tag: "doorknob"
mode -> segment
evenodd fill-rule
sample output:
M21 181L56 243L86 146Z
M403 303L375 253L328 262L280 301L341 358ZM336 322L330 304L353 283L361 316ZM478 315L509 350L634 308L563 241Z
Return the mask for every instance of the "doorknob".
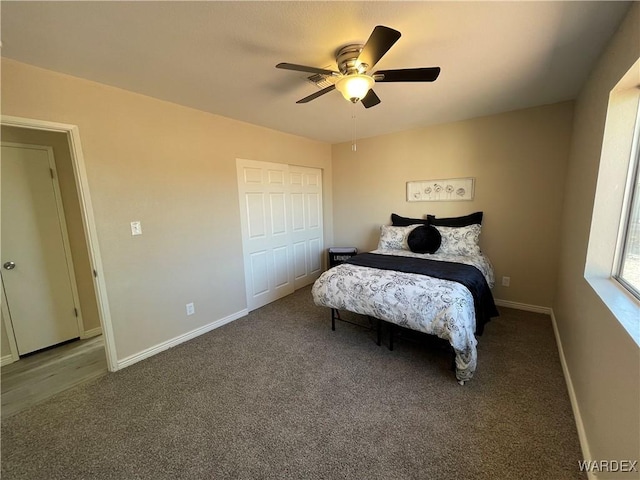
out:
M11 270L15 268L16 266L16 264L12 261L8 261L3 264L3 267L8 270Z

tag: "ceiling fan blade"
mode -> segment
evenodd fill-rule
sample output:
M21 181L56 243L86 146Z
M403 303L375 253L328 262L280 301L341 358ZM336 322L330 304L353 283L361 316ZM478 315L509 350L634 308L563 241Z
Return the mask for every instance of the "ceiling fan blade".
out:
M313 67L288 63L280 63L276 65L276 68L297 71L312 73L327 75L331 76L334 75L341 75L337 72L330 70Z
M381 103L381 101L374 91L372 89L368 91L368 92L365 96L365 97L361 99L361 102L365 108L370 108L380 103Z
M387 70L382 70L375 72L372 76L376 82L431 82L436 80L440 73L440 67L426 67L424 68L405 69Z
M358 57L359 63L364 63L368 65L367 69L371 69L385 54L395 43L400 38L401 34L399 31L384 26L378 25L374 29L372 33L362 49Z
M307 103L312 100L332 91L335 90L335 85L331 85L327 87L297 101L296 103L300 104L303 103Z

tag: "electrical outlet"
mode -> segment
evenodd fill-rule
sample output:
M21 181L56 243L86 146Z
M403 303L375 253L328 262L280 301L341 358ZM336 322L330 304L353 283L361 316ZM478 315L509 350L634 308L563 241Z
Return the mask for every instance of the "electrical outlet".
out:
M130 225L131 225L131 232L132 236L140 235L142 234L141 223L140 221L132 221Z
M191 315L193 315L195 312L194 303L190 303L186 304L186 312L188 316Z
M503 276L502 279L502 286L509 287L510 285L510 277L506 276Z

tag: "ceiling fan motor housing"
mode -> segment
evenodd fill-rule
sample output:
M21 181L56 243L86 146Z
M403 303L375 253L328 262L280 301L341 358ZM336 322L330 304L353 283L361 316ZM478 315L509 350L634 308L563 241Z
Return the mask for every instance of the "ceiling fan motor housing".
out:
M362 74L366 72L369 67L369 65L362 63L358 63L358 57L363 48L363 44L353 44L342 47L336 54L336 62L339 70L343 75Z

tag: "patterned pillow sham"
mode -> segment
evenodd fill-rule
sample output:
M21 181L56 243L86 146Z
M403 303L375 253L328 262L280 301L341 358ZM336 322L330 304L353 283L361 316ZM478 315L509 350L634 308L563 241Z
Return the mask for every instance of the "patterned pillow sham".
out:
M378 249L395 249L410 250L407 241L409 235L412 230L420 225L400 226L381 225L380 230L380 238L378 246Z
M472 256L481 254L479 243L479 239L481 231L480 223L461 227L457 227L435 226L441 235L441 245L437 252L438 253Z

